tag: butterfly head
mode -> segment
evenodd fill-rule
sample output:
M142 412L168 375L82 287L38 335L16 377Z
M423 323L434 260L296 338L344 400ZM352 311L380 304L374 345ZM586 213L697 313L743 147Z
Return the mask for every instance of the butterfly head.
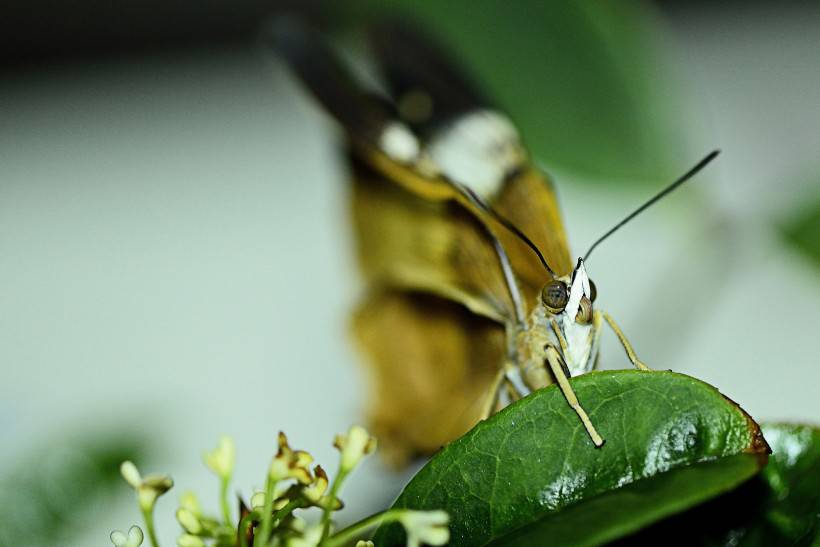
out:
M591 369L597 356L596 333L593 304L597 292L594 284L587 275L583 261L580 257L572 275L555 278L541 290L541 303L544 309L549 315L544 316L551 331L558 337L555 341L555 347L559 348L563 359L571 375L587 372Z
M551 314L560 316L564 319L564 323L568 323L585 325L591 323L593 316L593 303L597 295L597 291L595 286L588 276L582 258L579 258L571 277L556 278L542 288L541 299L543 305Z

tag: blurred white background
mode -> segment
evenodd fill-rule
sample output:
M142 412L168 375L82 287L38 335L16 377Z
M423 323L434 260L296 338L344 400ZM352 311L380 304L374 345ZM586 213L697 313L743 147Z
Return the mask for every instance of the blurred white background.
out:
M336 466L331 437L360 419L366 396L356 358L346 338L346 320L358 290L346 213L346 174L337 150L338 132L275 60L253 49L217 49L197 54L31 70L0 86L0 444L0 466L11 466L32 449L90 424L112 427L135 424L120 435L148 435L162 447L150 470L172 473L178 485L173 499L187 487L215 497L216 483L199 461L221 433L233 434L240 452L236 486L246 494L261 484L279 429L286 429L294 445L309 450L331 469ZM675 18L665 37L687 100L690 148L678 158L681 174L713 147L724 151L705 175L634 222L597 251L588 268L601 294L599 300L620 322L643 359L652 367L682 371L713 383L758 419L818 421L820 372L815 355L820 288L814 266L782 245L771 230L779 215L802 200L807 186L820 180L820 40L815 13L731 13L714 10ZM576 174L554 171L571 241L576 252L648 196L647 185L631 191L575 183ZM373 459L348 486L343 520L351 521L389 503L409 475L389 473ZM105 545L108 531L137 521L137 510L126 495L114 510L108 506L92 531L75 545ZM605 369L629 366L613 336L606 334L602 360ZM160 532L169 539L176 534L171 498L159 502Z

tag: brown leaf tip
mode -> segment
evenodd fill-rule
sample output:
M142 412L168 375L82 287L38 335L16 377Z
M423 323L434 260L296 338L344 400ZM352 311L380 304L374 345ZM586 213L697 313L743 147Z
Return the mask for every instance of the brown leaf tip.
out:
M737 403L726 395L721 393L724 398L738 409L743 415L746 420L748 429L751 437L750 442L744 452L751 454L758 454L760 467L764 467L768 461L768 457L772 452L771 448L765 439L758 423Z
M752 431L752 439L749 448L749 452L768 455L772 454L771 448L767 441L766 441L758 424L754 423L754 428Z

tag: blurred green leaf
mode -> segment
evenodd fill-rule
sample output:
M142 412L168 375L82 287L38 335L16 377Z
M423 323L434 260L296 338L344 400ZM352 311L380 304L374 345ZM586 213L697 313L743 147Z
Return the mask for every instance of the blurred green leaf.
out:
M33 547L63 545L71 537L93 523L88 522L90 517L117 494L126 490L119 473L119 464L126 459L141 459L145 454L147 444L129 435L71 437L69 440L53 441L48 445L25 456L24 460L0 477L0 545Z
M820 430L811 426L787 424L769 424L761 427L772 449L769 464L759 476L736 490L685 513L661 522L642 532L624 540L623 545L646 544L663 544L669 537L686 537L692 544L715 546L744 546L811 545L820 542Z
M813 260L816 265L820 266L820 199L811 203L806 207L797 212L794 216L781 226L781 233L786 240L797 249L805 254Z
M497 102L512 116L537 159L547 166L568 169L606 181L617 179L629 181L665 180L681 169L679 158L667 171L664 166L683 141L680 113L658 35L661 21L650 3L634 1L613 3L606 2L461 0L444 2L435 0L396 0L386 3L366 1L355 4L360 8L390 8L411 15L453 49Z
M451 545L595 545L614 539L732 489L756 473L766 461L765 446L756 424L738 406L722 396L715 388L688 376L669 372L605 371L575 377L571 383L607 444L596 450L576 417L555 385L541 390L506 408L442 450L412 479L393 506L417 509L445 509L451 514ZM399 526L386 526L375 532L377 545L402 545L403 532Z

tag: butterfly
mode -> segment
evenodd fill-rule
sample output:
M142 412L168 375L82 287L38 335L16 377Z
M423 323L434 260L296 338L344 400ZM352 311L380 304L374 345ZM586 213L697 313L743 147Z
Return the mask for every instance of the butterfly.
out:
M353 334L368 363L370 389L369 414L370 424L388 458L399 465L416 455L432 453L501 407L556 382L596 448L605 444L573 390L569 378L591 371L596 365L603 324L610 325L636 369L648 370L611 316L595 305L597 292L584 263L596 246L634 216L690 178L716 156L716 151L605 234L581 257L572 260L552 180L534 166L517 129L431 38L403 22L383 21L370 27L368 36L378 78L376 85L355 73L315 30L296 19L280 19L272 30L273 46L323 107L343 127L352 174L351 205L359 265L368 288L353 318Z

